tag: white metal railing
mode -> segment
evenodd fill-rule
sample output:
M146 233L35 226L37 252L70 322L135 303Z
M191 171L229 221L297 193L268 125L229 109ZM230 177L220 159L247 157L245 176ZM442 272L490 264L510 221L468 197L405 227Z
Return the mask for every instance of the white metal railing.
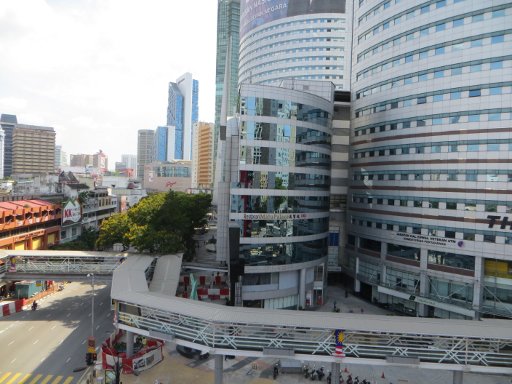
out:
M213 350L217 349L237 351L241 354L270 349L289 351L304 358L315 356L326 361L334 361L333 353L335 348L333 329L232 322L225 323L144 306L121 301L115 305L118 310L118 323L121 327L125 326L160 335L167 335L169 339L176 339L193 344L199 349ZM471 367L471 371L496 372L512 371L509 364L512 360L512 341L510 337L501 339L436 335L376 332L372 331L344 331L345 356L354 358L384 360L388 357L396 357L416 359L424 363Z

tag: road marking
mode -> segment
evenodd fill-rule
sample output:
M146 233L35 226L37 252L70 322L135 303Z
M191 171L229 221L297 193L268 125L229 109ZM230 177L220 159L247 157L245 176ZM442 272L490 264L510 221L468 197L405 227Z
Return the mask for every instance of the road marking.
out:
M85 344L86 340L83 340L82 344L81 342L82 345Z
M51 330L55 329L56 327L56 325L53 325L51 328Z
M96 328L96 330L98 330L100 326L101 325L97 325Z
M102 306L103 304L103 302L100 302L99 305Z
M31 374L26 374L23 378L18 384L23 384L30 378Z
M21 373L17 373L5 384L10 384L14 383L15 380L20 376L21 376Z
M73 376L69 376L63 383L64 384L70 384L73 380L74 379Z
M34 327L35 326L31 326L29 329L30 332Z
M68 357L66 361L66 363L70 363L69 362L71 359L71 357Z
M69 313L65 316L68 317L72 314L70 313Z
M10 376L11 372L7 372L2 376L0 378L0 383L4 382L7 378L8 377Z
M42 380L41 384L46 384L50 381L53 376L54 375L47 375L43 381Z
M33 343L33 345L37 344L38 343L38 339L36 339Z
M14 358L11 362L12 365L16 360L16 358Z
M53 382L51 383L53 384L57 384L62 380L63 376L57 376Z
M9 346L14 343L14 339L13 341L12 341L7 345Z
M42 376L42 374L37 374L34 378L30 383L31 384L35 384Z

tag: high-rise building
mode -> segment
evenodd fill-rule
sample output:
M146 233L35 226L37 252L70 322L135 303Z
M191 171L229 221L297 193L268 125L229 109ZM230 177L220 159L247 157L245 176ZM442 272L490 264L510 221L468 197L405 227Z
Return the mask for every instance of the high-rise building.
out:
M171 126L158 126L155 132L155 161L162 161L160 162L170 161L175 159L175 127Z
M17 119L16 115L4 114L0 114L0 125L4 133L4 139L3 162L3 173L4 177L10 176L12 173L12 143L13 129L17 123Z
M169 87L167 117L167 126L171 126L175 127L175 149L174 153L175 159L184 160L191 160L192 152L192 144L193 126L198 120L198 81L192 78L192 74L186 73L178 78L175 83L169 83Z
M68 166L68 161L66 152L62 150L62 146L60 145L56 145L55 148L55 169L57 170L64 166Z
M211 189L213 185L213 153L214 147L213 145L214 123L198 122L194 128L194 139L192 162L192 188L200 188Z
M367 298L413 315L458 318L478 318L484 315L512 317L512 234L510 226L512 175L511 97L512 73L512 2L504 0L375 1L358 0L354 12L352 91L351 184L349 196L350 233L347 240L348 254L343 267L355 280L354 289Z
M135 176L136 177L137 177L136 173L137 169L137 156L132 154L122 154L121 157L121 162L124 163L127 169L132 169Z
M344 73L346 62L345 49L350 39L343 1L323 2L328 8L289 13L298 2L290 1L287 7L267 8L267 4L241 3L239 90L239 116L229 121L225 128L221 127L220 139L226 129L226 143L219 146L219 152L225 151L225 165L219 182L217 256L229 253L226 238L228 224L222 218L227 210L231 223L236 223L240 234L238 255L230 254L230 263L238 265L237 269L242 276L241 299L245 304L267 308L304 308L322 303L326 281L330 226L331 148L335 89L348 90L348 81ZM232 280L238 281L238 276L231 276Z
M108 170L108 156L100 149L97 153L92 156L93 162L93 167L97 168L100 173L103 174L107 172Z
M55 141L56 135L54 129L50 127L46 127L21 124L16 124L13 130L12 141L12 174L30 173L34 174L39 173L45 173L54 172L55 158Z
M93 166L93 155L87 154L71 154L70 157L70 166L73 167L84 167L84 168Z
M219 138L222 99L224 94L228 94L226 102L228 116L234 116L236 110L238 94L238 75L240 12L240 0L218 0L217 19L216 73L215 106L215 124L213 141L214 145L213 159L217 159L217 146ZM229 89L225 91L225 76L227 66L230 78L228 82Z
M154 148L155 138L155 130L144 129L138 131L137 150L137 178L144 182L144 169L145 165L153 162L155 153Z

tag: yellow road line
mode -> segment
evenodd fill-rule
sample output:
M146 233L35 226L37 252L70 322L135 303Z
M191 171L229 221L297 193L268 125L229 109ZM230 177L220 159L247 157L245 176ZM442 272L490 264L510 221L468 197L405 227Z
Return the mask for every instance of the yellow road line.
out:
M21 376L21 373L17 373L5 384L13 384L16 379L20 376Z
M35 384L42 376L42 374L37 374L34 378L30 383L31 384Z
M53 382L51 383L53 384L57 384L62 380L63 376L57 376Z
M31 374L26 374L23 378L18 384L23 384L30 378Z
M74 379L73 376L69 376L63 383L64 384L70 384L73 380Z
M5 374L0 377L0 383L4 382L11 374L11 372L6 372Z
M43 381L42 380L41 384L46 384L50 381L53 376L54 375L47 375Z

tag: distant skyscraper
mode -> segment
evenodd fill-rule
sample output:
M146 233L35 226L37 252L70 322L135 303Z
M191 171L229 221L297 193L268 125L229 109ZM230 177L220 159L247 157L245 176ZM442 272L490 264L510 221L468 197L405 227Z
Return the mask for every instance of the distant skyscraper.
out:
M68 166L67 153L62 150L62 146L60 145L56 145L55 150L55 169L59 169L64 166Z
M4 132L4 140L3 163L3 169L4 177L12 175L12 136L14 127L17 123L17 119L16 115L2 114L0 117L0 123L1 127Z
M41 173L54 172L55 158L55 139L56 135L54 129L50 127L46 127L21 124L16 124L13 130L12 139L12 174L31 173Z
M185 73L173 83L169 83L168 107L167 114L167 126L175 126L175 149L174 153L175 159L191 160L192 152L192 131L194 123L198 122L198 81L193 79L191 73Z
M144 179L144 166L154 161L154 144L155 130L144 129L138 131L137 152L137 176L142 182Z
M87 154L71 154L70 157L70 166L73 167L92 167L93 165L93 155Z
M170 161L175 159L175 126L159 126L155 133L155 161Z
M217 158L217 143L219 135L222 98L225 92L224 87L224 79L226 71L226 62L229 58L229 78L228 85L227 116L233 116L236 110L237 99L238 95L237 89L238 85L238 63L240 15L240 0L218 0L217 28L216 74L215 115L215 122L213 142L214 148L213 159ZM230 53L228 59L228 46Z
M137 176L137 156L132 154L122 154L121 157L121 162L125 164L125 167L129 169L133 169L133 173L136 178Z
M99 170L102 174L108 171L108 157L100 148L99 152L93 155L93 166Z
M195 125L194 134L194 139L192 163L192 188L212 188L213 180L213 138L214 124L212 123L199 122Z

